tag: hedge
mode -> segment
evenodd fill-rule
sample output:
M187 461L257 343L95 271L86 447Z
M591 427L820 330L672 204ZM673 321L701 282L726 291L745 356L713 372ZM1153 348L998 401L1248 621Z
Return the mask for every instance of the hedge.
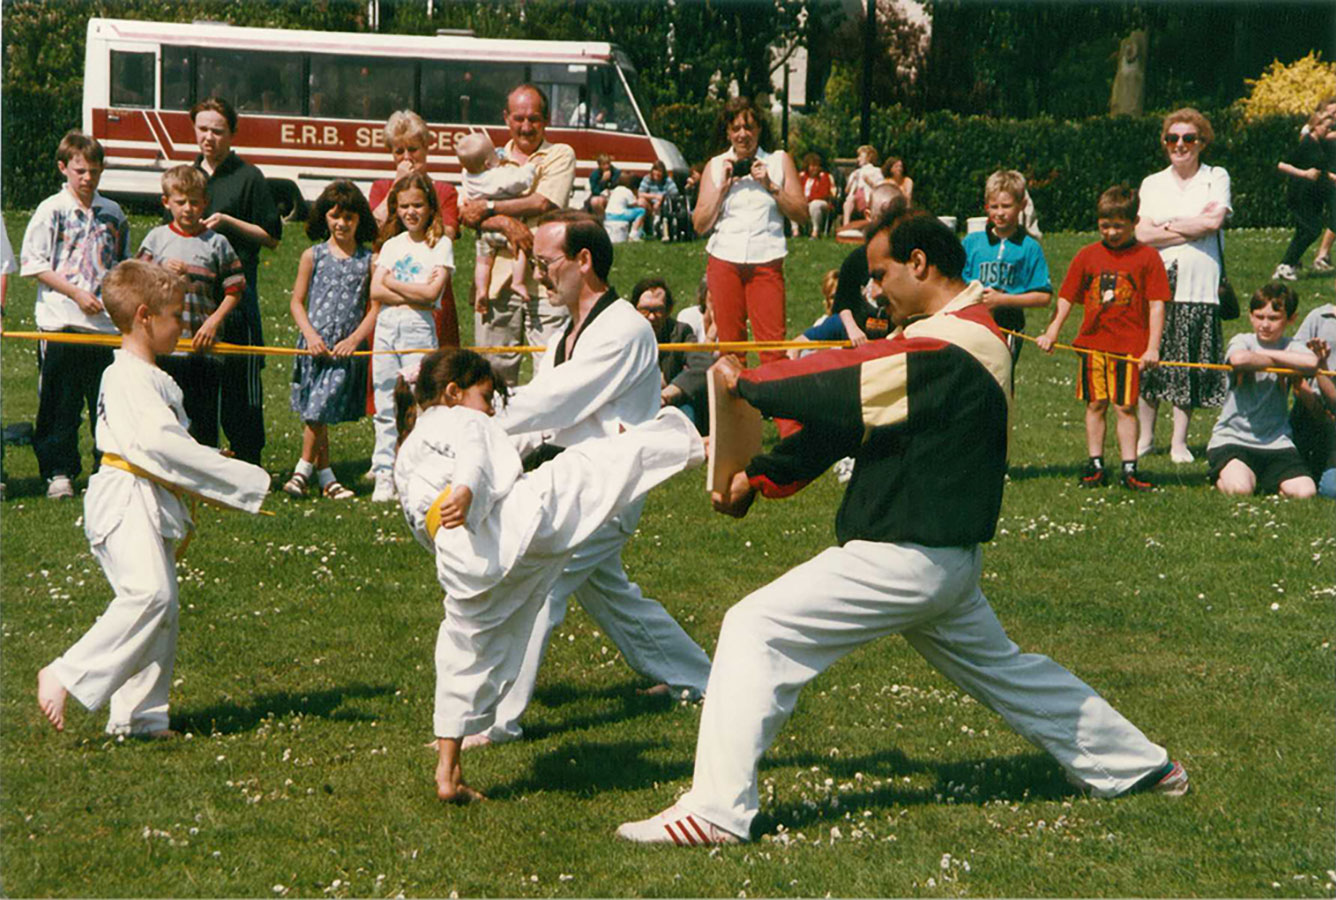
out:
M998 168L1016 168L1026 175L1044 230L1094 230L1096 197L1107 187L1123 181L1134 188L1147 175L1168 165L1159 140L1161 116L1097 117L1071 121L1049 119L1002 120L934 111L919 118L898 107L876 109L869 142L887 156L901 156L915 184L915 202L942 215L964 217L982 214L982 188L987 175ZM1300 118L1273 117L1248 123L1234 110L1208 113L1217 138L1203 156L1205 162L1224 167L1231 175L1234 213L1229 227L1289 226L1291 219L1284 202L1283 177L1276 172L1276 163L1297 141ZM852 156L858 141L858 118L818 114L805 120L791 145L797 155L814 148L827 156Z

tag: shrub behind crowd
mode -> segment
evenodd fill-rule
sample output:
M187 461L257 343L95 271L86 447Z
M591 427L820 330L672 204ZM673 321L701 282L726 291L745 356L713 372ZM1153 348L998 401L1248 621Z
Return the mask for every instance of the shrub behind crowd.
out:
M898 106L874 108L870 141L883 155L903 157L915 182L915 202L941 215L982 215L982 187L987 174L999 168L1016 168L1026 175L1044 230L1093 230L1095 199L1108 186L1123 181L1136 188L1143 177L1168 165L1159 141L1161 116L1119 117L1102 116L1068 121L1051 119L1005 120L938 112L917 116ZM1269 227L1289 225L1290 219L1276 162L1297 142L1301 118L1275 116L1249 121L1233 110L1208 111L1217 139L1203 158L1206 163L1223 166L1231 175L1234 211L1230 227ZM806 118L790 142L797 159L812 149L827 157L851 157L860 140L858 115L832 108Z

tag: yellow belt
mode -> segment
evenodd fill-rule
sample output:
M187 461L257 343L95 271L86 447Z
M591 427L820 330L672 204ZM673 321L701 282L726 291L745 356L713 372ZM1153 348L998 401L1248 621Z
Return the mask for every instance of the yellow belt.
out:
M164 488L190 507L192 523L186 535L176 547L175 558L179 560L183 557L195 533L195 528L193 522L196 505L200 502L223 509L232 508L173 483L132 463L113 452L104 452L101 459L101 464L116 468L152 482ZM273 513L261 510L262 515L273 515ZM439 522L439 510L437 516Z
M427 510L425 517L425 526L430 538L434 541L435 537L441 526L441 507L451 494L451 487L447 486L434 500Z

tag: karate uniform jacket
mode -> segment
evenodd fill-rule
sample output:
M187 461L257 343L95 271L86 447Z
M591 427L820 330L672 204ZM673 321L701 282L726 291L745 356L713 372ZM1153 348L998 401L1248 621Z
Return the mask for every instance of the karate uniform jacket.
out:
M654 418L660 406L660 379L657 342L652 327L636 309L610 289L593 305L569 357L565 354L565 341L574 323L546 350L531 382L518 390L496 418L523 454L545 442L568 448L591 438L609 436Z
M181 389L167 372L119 348L111 365L103 372L96 413L98 420L96 444L101 453L113 453L166 482L222 504L253 513L258 511L269 489L270 477L263 468L221 455L218 450L198 443L189 434ZM105 539L128 515L142 515L153 530L168 539L183 539L192 526L187 504L166 486L104 464L91 478L85 500L85 532L94 545Z
M534 492L515 488L523 473L519 455L496 420L479 411L461 407L432 406L420 413L413 429L399 449L394 470L395 483L406 520L418 541L435 554L438 578L449 596L459 601L476 596L496 586L528 548L542 511L542 497ZM426 529L426 513L446 487L468 487L473 496L464 527L440 528L433 539Z

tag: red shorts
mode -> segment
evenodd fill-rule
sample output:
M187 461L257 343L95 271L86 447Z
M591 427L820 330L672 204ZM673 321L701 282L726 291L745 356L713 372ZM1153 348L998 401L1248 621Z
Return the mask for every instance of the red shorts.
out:
M1107 401L1117 406L1125 407L1136 405L1140 390L1140 371L1137 363L1117 358L1103 352L1091 351L1081 353L1076 394L1077 398L1086 402Z

